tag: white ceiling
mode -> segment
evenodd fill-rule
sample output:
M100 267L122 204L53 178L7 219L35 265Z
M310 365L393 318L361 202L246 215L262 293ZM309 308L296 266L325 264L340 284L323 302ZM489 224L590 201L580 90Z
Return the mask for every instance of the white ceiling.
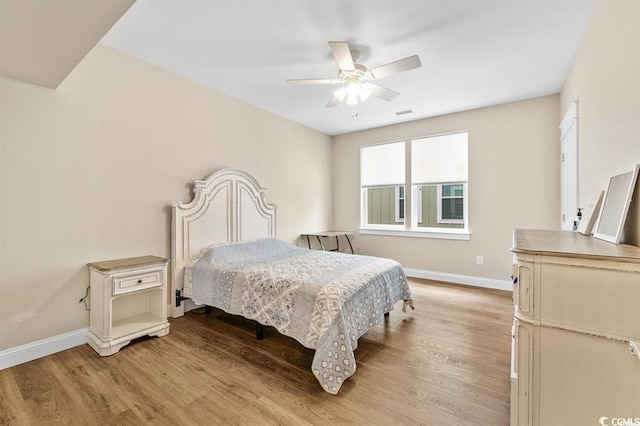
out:
M596 0L210 0L137 0L104 37L103 43L215 89L328 134L333 135L555 93L560 90ZM373 97L356 107L324 108L336 86L288 85L285 80L292 78L335 78L338 69L326 42L331 40L347 42L362 53L360 62L371 68L415 54L420 56L423 67L377 81L401 95L389 103ZM2 0L3 6L20 4L45 5L49 0ZM50 51L45 42L55 34L44 32L39 52ZM67 0L52 4L82 6L86 1ZM31 8L31 16L43 15L40 8ZM410 109L412 114L396 116L395 112ZM130 1L120 0L120 10L125 10ZM12 39L3 36L3 49ZM14 18L5 13L3 21ZM74 38L66 37L69 47ZM27 30L29 24L18 20ZM59 19L59 27L68 24Z
M589 19L595 0L218 0L138 0L102 40L105 44L245 101L328 134L333 135L555 93L559 92ZM421 58L423 67L377 81L400 94L393 102L372 98L357 106L325 107L336 87L327 85L288 85L285 80L295 78L336 78L338 68L326 42L331 40L348 42L363 53L359 61L370 68L415 54ZM410 109L412 114L397 117L395 112Z

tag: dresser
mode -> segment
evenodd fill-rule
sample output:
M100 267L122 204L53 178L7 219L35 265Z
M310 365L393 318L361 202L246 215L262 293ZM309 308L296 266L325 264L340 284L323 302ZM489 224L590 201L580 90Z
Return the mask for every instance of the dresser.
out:
M640 343L640 248L627 245L616 245L574 232L566 231L518 230L513 233L514 277L514 312L511 372L511 425L585 425L612 424L611 419L640 419L640 359L631 353L629 341Z
M169 333L170 326L167 320L167 259L155 256L136 257L89 263L90 279L90 329L87 341L90 346L102 356L112 355L134 339L144 336L163 336Z

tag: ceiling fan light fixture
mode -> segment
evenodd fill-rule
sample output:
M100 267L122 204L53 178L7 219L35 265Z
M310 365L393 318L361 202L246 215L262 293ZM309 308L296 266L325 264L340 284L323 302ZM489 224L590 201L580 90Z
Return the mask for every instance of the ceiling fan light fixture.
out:
M358 96L360 92L360 83L356 80L351 80L353 81L348 81L346 87L346 91L347 95L345 104L349 105L356 105L358 102Z
M363 102L367 100L371 94L371 90L369 89L368 84L364 84L360 86L359 95L360 100Z
M335 91L334 92L335 97L341 102L344 102L346 97L347 97L347 90L344 86L339 89Z
M358 94L360 90L360 85L358 81L354 79L350 79L352 80L347 80L346 90L349 95L358 95Z
M367 99L372 92L357 81L348 81L347 84L334 92L335 97L341 102L343 102L349 105L357 105L358 103Z
M340 101L345 103L348 105L356 105L360 102L364 102L371 94L371 90L366 86L369 84L362 84L358 78L350 78L346 80L346 85L333 93Z

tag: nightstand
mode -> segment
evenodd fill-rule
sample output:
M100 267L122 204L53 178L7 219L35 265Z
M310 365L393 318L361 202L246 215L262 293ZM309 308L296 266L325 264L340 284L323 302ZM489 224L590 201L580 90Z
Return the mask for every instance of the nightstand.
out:
M137 257L90 263L88 265L90 272L90 330L88 336L88 343L100 356L107 356L117 352L134 339L144 336L163 336L169 333L169 324L167 320L167 259L154 256Z

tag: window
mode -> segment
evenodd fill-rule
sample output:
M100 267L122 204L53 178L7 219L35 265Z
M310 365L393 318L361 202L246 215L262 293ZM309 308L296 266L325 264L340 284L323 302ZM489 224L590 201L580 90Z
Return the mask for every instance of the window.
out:
M438 185L438 201L437 205L438 217L438 223L464 223L464 185L462 182L457 184L452 184Z
M430 233L468 234L468 132L455 133L414 139L407 143L409 149L405 150L405 142L396 142L384 144L361 147L362 195L362 230L386 230L401 231L412 236L426 236ZM410 182L406 182L405 171L409 167Z
M405 142L395 142L383 144L366 146L361 148L362 221L363 227L369 227L399 229L403 228L405 213Z

